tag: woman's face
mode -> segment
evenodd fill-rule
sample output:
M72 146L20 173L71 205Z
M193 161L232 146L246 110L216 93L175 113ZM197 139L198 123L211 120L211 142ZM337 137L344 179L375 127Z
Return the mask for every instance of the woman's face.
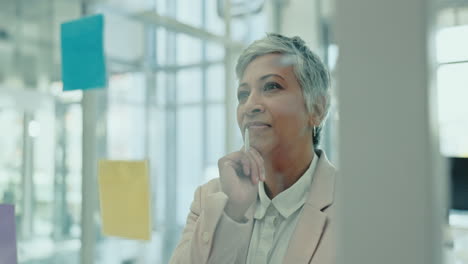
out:
M284 66L281 62L282 54L267 54L254 59L246 68L240 81L237 93L238 102L237 113L237 119L239 127L243 135L247 127L249 128L250 140L250 144L258 150L264 155L270 154L274 151L280 153L287 153L287 151L296 148L310 147L312 143L312 127L314 124L313 116L307 112L303 95L302 90L297 80L292 65Z

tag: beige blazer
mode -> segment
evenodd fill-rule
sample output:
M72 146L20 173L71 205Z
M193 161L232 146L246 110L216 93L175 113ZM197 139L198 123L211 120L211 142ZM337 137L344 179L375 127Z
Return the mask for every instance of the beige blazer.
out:
M249 209L246 214L248 222L244 223L236 223L224 214L224 207L228 197L221 191L219 179L214 179L209 182L197 188L181 239L172 256L170 263L174 264L235 263L244 264L246 260L253 227L253 217L255 210L255 202ZM319 158L308 197L289 243L283 263L290 264L334 264L336 254L334 236L335 225L334 220L334 197L336 168L328 161L324 151L317 151Z

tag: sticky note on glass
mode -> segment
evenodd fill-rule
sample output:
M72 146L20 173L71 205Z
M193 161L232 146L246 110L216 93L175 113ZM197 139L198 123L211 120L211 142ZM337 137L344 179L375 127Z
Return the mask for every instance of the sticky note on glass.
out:
M64 91L82 89L102 88L106 86L107 81L104 50L103 39L104 21L103 15L94 15L61 24L62 79Z
M150 193L150 188L148 172L148 165L147 161L123 161L101 160L99 163L99 191L103 231L105 235L141 240L151 240L151 235Z
M5 264L17 264L17 249L15 215L14 205L6 204L0 204L0 263Z

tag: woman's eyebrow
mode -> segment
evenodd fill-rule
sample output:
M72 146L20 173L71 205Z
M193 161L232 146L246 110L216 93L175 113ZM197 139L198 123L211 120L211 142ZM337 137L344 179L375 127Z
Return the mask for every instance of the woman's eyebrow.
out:
M286 81L285 78L284 79L281 75L272 73L273 74L267 74L259 78L259 81L262 81L270 77L275 77L275 76L280 78L285 81Z
M268 78L271 77L278 77L285 81L286 81L285 78L278 74L270 73L272 74L267 74L262 76L257 80L259 81L263 81ZM246 82L242 82L244 83L239 84L238 89L242 88L243 87L247 87L249 86Z

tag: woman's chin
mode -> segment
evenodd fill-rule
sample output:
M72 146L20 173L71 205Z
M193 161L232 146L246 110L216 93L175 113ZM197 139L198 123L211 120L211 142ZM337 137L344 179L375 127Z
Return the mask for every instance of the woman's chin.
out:
M270 145L265 143L267 142L254 142L256 143L251 143L251 147L255 148L255 150L256 150L263 156L271 151L271 147L268 146Z

